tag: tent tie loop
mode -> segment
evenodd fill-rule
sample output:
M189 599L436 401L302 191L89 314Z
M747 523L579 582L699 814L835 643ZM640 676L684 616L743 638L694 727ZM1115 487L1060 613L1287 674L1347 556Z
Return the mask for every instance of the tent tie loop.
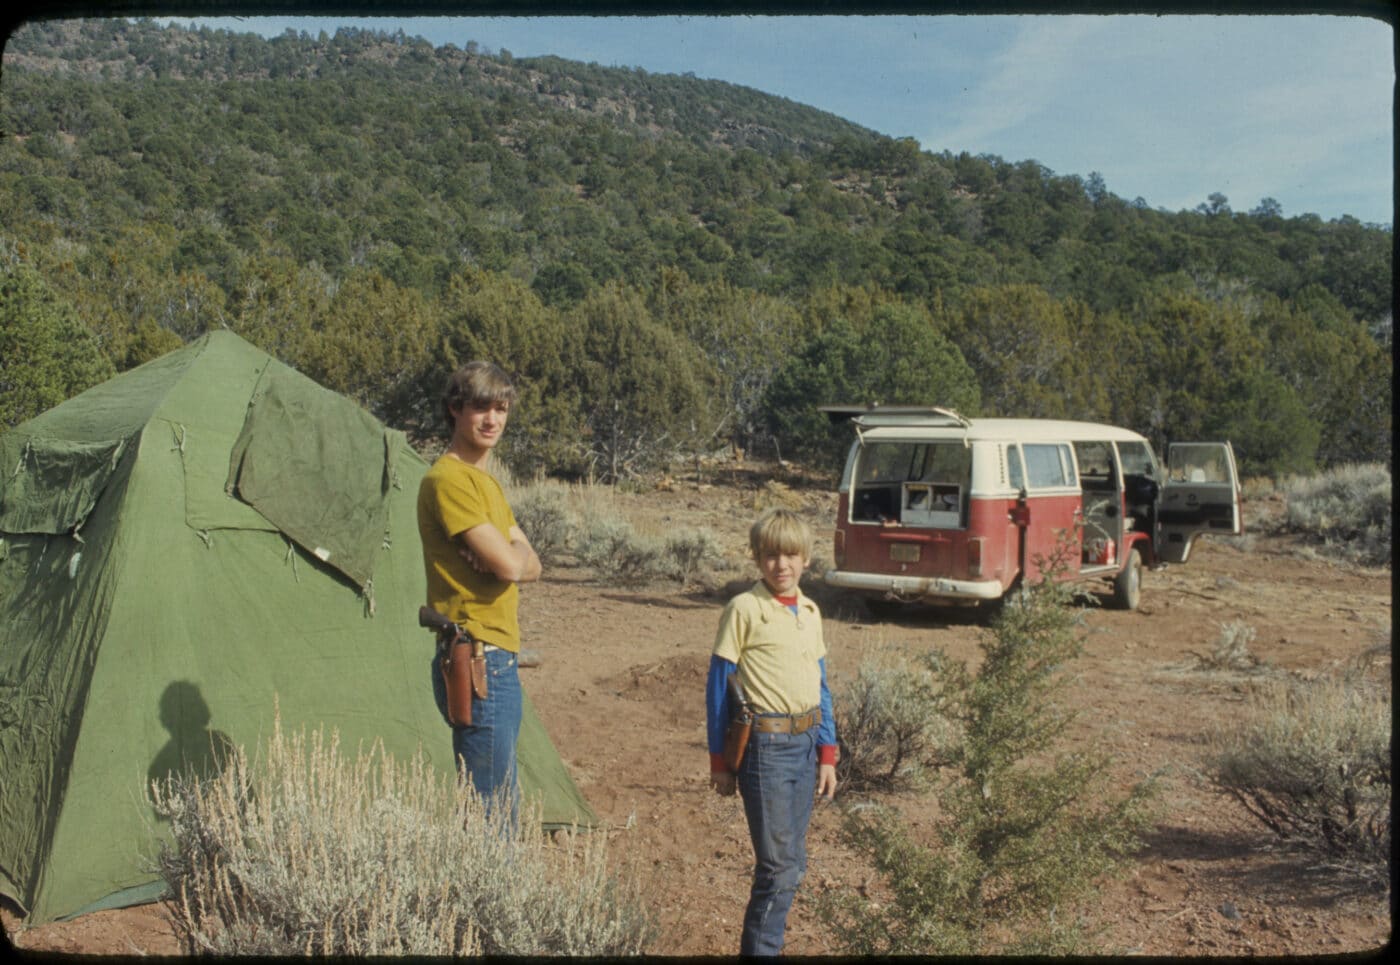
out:
M373 579L371 578L366 581L363 589L362 594L366 602L366 608L368 616L373 617L376 613L376 606L374 596L373 583Z
M24 469L27 458L32 449L32 439L27 440L24 448L21 452L14 470L11 475L11 478L18 476Z
M297 565L297 561L294 544L288 538L287 543L287 552L284 558L284 564L290 562L295 582L300 583L300 579Z
M212 549L212 534L207 530L196 530L197 534L207 547Z
M176 423L171 423L172 428L172 432L176 437L176 443L172 450L179 452L183 458L185 454L186 428L182 424Z

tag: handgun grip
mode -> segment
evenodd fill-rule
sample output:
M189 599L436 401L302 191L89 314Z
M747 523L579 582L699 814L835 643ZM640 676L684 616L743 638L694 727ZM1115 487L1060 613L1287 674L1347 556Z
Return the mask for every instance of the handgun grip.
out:
M442 631L454 628L455 624L430 606L420 606L418 617L420 627L428 628L438 631Z

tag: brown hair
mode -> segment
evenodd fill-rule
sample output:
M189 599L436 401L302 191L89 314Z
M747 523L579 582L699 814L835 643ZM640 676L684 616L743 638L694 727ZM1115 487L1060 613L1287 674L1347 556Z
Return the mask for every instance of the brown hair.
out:
M454 430L457 421L454 412L467 405L492 405L501 403L510 404L516 399L516 391L510 378L503 369L491 362L478 360L462 365L448 378L442 396L442 412L449 434Z
M810 528L795 512L782 508L773 508L760 515L750 529L750 545L755 561L759 560L766 553L778 552L801 555L805 559L810 559L812 550L813 538Z

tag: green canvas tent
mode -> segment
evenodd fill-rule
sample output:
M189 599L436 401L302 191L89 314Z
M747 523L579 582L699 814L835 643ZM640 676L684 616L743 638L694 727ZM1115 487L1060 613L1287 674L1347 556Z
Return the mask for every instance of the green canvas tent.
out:
M415 519L416 490L426 465L395 430L230 333L217 332L99 385L0 436L0 889L38 922L156 898L161 886L150 864L162 826L143 799L146 782L177 767L210 766L221 747L243 746L253 754L270 733L276 700L285 731L335 729L348 749L378 740L401 761L421 749L434 767L452 773L451 737L428 687L433 639L415 620L425 583ZM596 823L527 700L519 753L523 791L542 800L547 826Z

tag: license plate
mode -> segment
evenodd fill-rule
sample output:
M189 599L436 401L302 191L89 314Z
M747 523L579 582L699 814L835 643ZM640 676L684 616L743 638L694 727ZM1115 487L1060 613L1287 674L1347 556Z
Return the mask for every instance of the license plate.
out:
M921 548L918 544L907 544L895 543L890 545L890 557L894 562L913 563L918 562L920 558Z

